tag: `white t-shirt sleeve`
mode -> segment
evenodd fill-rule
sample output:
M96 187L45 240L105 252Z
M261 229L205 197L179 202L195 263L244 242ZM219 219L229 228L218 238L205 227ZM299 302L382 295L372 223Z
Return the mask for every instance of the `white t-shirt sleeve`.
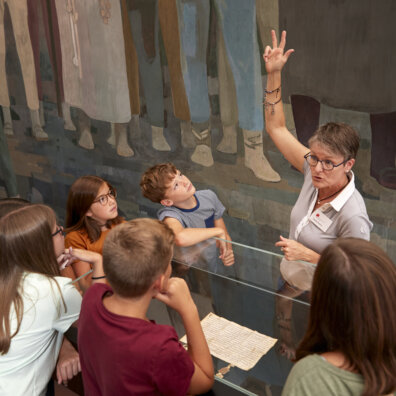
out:
M63 277L57 277L55 278L59 285L60 289L62 293L63 299L58 295L57 303L59 307L59 315L56 315L53 321L53 328L62 333L68 330L72 323L74 323L79 317L81 306L82 298L76 287L71 284L71 279ZM56 285L54 285L54 290L58 291Z

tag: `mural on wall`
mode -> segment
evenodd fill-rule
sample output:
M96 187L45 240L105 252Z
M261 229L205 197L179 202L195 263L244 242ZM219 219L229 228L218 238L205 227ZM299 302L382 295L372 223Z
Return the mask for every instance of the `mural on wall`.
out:
M126 66L124 41L120 2L116 0L99 2L95 0L80 1L70 0L55 0L59 26L62 56L62 67L65 97L65 102L69 105L79 109L78 124L80 135L78 143L81 147L88 149L94 149L94 144L90 130L90 118L114 123L115 136L117 153L122 156L132 156L133 152L127 141L127 124L131 118L131 113Z
M0 100L3 127L0 131L0 195L20 196L45 202L55 207L62 218L68 189L75 177L91 173L103 176L119 188L120 206L125 216L154 215L157 208L142 197L138 186L140 175L147 167L157 162L171 161L188 174L197 187L214 189L228 210L227 225L234 240L269 249L289 227L289 215L303 178L288 165L264 132L263 109L263 86L265 75L260 52L270 41L270 29L288 29L288 47L297 50L285 68L283 90L288 127L305 144L319 124L330 120L348 122L359 131L362 140L360 157L354 167L358 186L365 199L369 214L375 224L372 239L396 258L396 181L395 177L396 133L396 91L393 87L396 55L388 49L396 47L393 23L396 11L393 1L329 1L319 6L312 0L297 2L286 0L0 0Z
M32 46L28 26L28 7L27 0L1 0L0 3L0 107L1 105L4 121L4 133L7 135L12 135L13 131L8 86L7 81L5 63L6 51L5 40L4 17L5 6L7 5L12 24L16 47L22 72L22 76L24 84L27 103L30 113L32 128L32 134L38 140L47 140L48 136L43 130L41 126L39 114L39 104L37 87Z
M284 93L291 98L297 135L305 142L320 123L320 103L345 109L368 113L370 117L372 140L370 173L381 185L396 190L396 135L394 126L396 103L395 78L396 56L391 48L396 48L396 31L394 23L396 12L396 3L388 0L377 2L373 0L355 1L328 1L319 5L315 0L306 0L296 3L289 0L280 0L280 19L284 29L288 31L290 48L299 48L299 52L293 61L292 67L287 68L285 75L287 82ZM310 15L311 21L301 29L301 15ZM318 56L325 50L327 56ZM334 72L329 76L330 69ZM310 78L300 78L304 75Z

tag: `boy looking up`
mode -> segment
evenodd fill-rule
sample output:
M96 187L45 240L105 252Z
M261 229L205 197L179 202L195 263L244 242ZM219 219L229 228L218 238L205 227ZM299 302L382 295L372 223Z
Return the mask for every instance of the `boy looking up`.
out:
M89 288L84 297L80 316L78 340L85 392L88 395L179 395L204 393L211 388L214 378L212 359L201 327L197 309L192 299L185 281L179 278L170 278L174 238L172 230L165 224L157 220L140 218L120 225L112 229L106 238L103 249L103 267L109 284L95 284ZM152 298L156 298L177 311L182 318L186 331L188 342L188 353L182 346L173 327L155 324L147 319L146 313Z
M222 217L225 209L213 191L209 190L203 190L197 191L189 179L184 175L171 163L162 163L149 168L142 176L140 186L144 196L154 202L161 203L164 207L157 212L158 218L169 226L175 232L175 245L184 247L191 246L213 237L218 237L227 240L231 240ZM234 256L231 244L222 241L218 241L221 254L220 257L225 265L230 267L234 262Z

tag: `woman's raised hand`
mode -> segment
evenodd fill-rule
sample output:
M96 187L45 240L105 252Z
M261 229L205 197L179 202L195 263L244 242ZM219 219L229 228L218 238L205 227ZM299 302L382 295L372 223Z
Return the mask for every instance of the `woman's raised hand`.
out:
M263 56L265 63L267 73L273 73L271 72L281 71L283 67L287 61L289 57L294 51L294 49L289 49L284 54L284 50L286 43L286 31L282 31L280 43L278 47L277 40L275 30L271 30L272 44L272 49L270 46L266 46Z

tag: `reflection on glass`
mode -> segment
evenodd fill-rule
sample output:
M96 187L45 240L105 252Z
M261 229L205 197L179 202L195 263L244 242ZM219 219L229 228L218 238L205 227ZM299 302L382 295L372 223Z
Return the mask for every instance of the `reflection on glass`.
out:
M226 268L220 259L214 238L213 239L189 248L175 247L173 266L173 275L186 279L199 310L202 319L210 312L271 337L277 338L278 342L252 369L246 372L233 366L224 376L224 380L241 389L248 390L256 394L280 394L287 375L291 368L296 346L304 334L308 318L310 292L315 265L310 263L286 261L278 254L232 242L235 258L235 265ZM176 329L180 336L184 335L184 329L176 313L168 312L170 322ZM228 363L214 358L216 371L226 367Z
M183 277L188 284L202 320L210 312L248 328L278 340L274 347L265 354L252 369L245 371L235 367L228 368L229 363L214 357L215 371L225 373L220 381L247 394L280 395L288 374L291 368L295 350L305 331L309 310L310 289L315 265L308 263L286 261L278 254L232 242L235 258L235 264L227 268L220 259L215 239L211 239L194 246L186 248L175 247L172 264L174 276ZM153 300L147 316L158 323L173 325L180 338L186 333L179 314L158 301Z

